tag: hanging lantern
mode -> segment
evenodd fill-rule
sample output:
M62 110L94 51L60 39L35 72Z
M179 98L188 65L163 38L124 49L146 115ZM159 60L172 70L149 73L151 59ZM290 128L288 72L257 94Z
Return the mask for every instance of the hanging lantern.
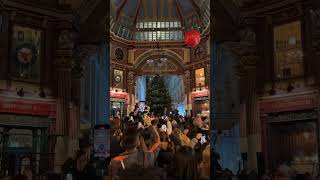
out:
M191 31L185 33L185 44L190 47L193 47L199 44L200 42L201 37L199 32L195 30L191 30Z

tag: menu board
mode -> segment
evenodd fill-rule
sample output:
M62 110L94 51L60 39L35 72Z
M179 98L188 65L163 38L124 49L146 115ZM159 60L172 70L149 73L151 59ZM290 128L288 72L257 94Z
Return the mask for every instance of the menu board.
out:
M109 156L110 146L110 140L109 142L110 134L110 130L104 128L94 129L94 157L99 158L106 158Z

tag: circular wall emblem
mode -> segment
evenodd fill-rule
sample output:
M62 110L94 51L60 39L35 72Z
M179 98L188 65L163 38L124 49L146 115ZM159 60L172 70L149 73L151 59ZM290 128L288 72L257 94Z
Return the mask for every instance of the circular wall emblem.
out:
M114 78L114 80L116 83L120 83L121 81L121 77L118 75L117 74Z
M37 52L36 48L33 44L29 43L27 43L20 45L16 50L16 56L18 63L23 64L31 64L35 63L37 56Z

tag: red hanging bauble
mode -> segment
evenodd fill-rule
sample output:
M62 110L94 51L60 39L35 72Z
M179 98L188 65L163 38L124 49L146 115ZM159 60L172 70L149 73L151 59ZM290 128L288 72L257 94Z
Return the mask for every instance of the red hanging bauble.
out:
M191 30L191 31L185 33L185 44L190 47L193 47L199 44L200 42L201 36L199 32L195 30Z

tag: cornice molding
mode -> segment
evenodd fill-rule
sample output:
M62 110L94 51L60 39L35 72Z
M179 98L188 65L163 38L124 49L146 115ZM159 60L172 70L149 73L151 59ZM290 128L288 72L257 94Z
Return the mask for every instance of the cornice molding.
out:
M242 8L241 11L241 17L255 17L259 15L267 14L268 12L277 11L282 9L285 7L295 6L298 4L304 4L308 1L304 0L283 0L279 1L279 0L277 1L267 1L263 2L248 8Z
M35 13L48 16L54 19L49 19L52 20L57 19L73 21L73 15L71 11L64 11L56 9L46 9L39 7L33 6L26 4L16 2L9 0L0 0L0 5L9 9L13 8L14 9L20 9L25 11L29 11Z

